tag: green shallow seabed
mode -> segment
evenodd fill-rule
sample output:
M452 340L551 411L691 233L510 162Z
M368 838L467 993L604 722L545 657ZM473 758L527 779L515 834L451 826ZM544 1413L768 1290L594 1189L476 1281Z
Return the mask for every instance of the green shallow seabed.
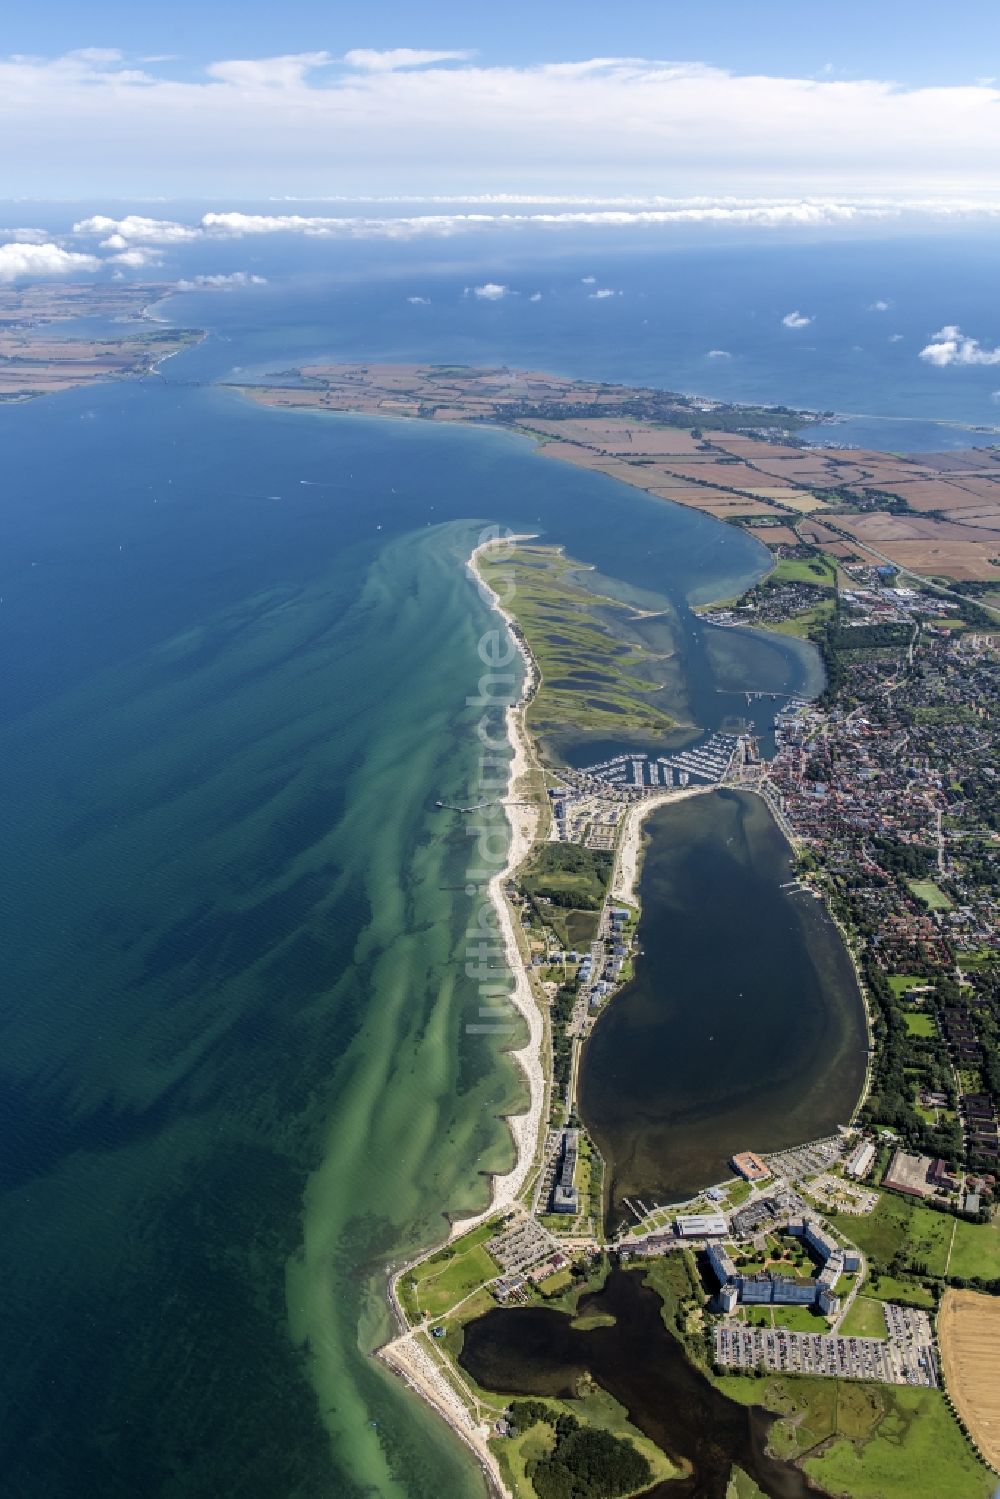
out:
M510 1164L509 1136L498 1115L517 1106L523 1084L501 1053L520 1039L519 1027L474 1035L480 995L463 970L463 939L477 903L465 894L471 850L464 823L433 800L467 803L476 786L476 710L463 706L481 673L476 641L494 624L462 568L480 533L468 511L509 514L518 531L537 526L653 604L667 592L678 620L676 678L700 723L729 715L683 597L753 576L763 559L752 539L594 475L552 472L510 435L257 412L230 395L158 384L88 391L2 413L8 476L0 665L0 822L7 875L0 890L0 1260L9 1358L0 1369L0 1470L14 1499L134 1499L134 1495L304 1499L320 1494L479 1495L479 1470L437 1419L368 1355L388 1331L385 1264L441 1237L444 1212L483 1206L487 1172ZM802 652L766 642L756 651L755 676L797 689L805 678Z
M485 1204L488 1172L511 1164L509 1134L497 1115L517 1104L522 1085L496 1054L521 1034L467 1035L479 999L459 960L472 904L464 889L469 843L458 820L432 807L438 795L460 800L476 778L475 715L461 704L475 683L477 638L490 619L461 566L476 532L459 524L398 539L379 555L344 615L331 610L334 582L265 594L160 648L3 736L7 771L30 752L39 785L59 785L60 798L7 811L7 851L27 879L46 869L45 899L22 907L11 892L2 906L8 943L15 918L22 941L13 960L21 988L62 998L59 1031L8 1030L7 1071L45 1097L52 1168L8 1192L3 1211L5 1297L24 1401L7 1427L33 1477L24 1493L135 1494L139 1474L161 1494L308 1495L325 1463L314 1397L337 1452L337 1494L479 1494L478 1469L437 1420L367 1354L389 1331L383 1288L386 1257L441 1235L440 1203L458 1212ZM265 1378L282 1410L281 1429L259 1425ZM97 1340L99 1352L86 1370L56 1353ZM183 1431L198 1465L186 1468L177 1432ZM295 1346L287 1343L283 1282ZM128 1407L127 1427L104 1415ZM157 1003L137 1004L138 984Z

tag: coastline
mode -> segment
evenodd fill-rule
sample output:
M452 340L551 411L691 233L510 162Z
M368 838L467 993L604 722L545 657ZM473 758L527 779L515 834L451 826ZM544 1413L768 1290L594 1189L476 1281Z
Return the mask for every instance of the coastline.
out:
M528 1026L526 1044L509 1054L520 1067L529 1086L528 1110L505 1117L516 1153L511 1171L491 1176L489 1203L478 1213L452 1221L445 1243L449 1243L504 1210L514 1206L533 1168L543 1123L548 1081L542 1059L546 1025L531 988L505 892L506 883L528 855L537 835L541 809L532 802L513 804L519 785L532 768L535 753L524 722L524 711L541 678L538 667L515 625L514 618L483 578L477 563L481 554L491 548L531 539L527 534L485 541L474 549L465 566L490 609L501 616L522 659L524 670L519 699L505 708L505 727L511 750L504 804L510 835L505 864L488 882L487 894L495 914L513 984L510 1000ZM409 1329L399 1303L398 1284L403 1275L430 1251L426 1250L391 1273L388 1290L390 1304L400 1335L376 1350L376 1356L436 1412L479 1460L489 1490L501 1499L512 1499L494 1453L488 1445L489 1426L477 1425L429 1352L420 1342L420 1329Z
M638 906L637 886L641 870L644 851L643 824L650 814L661 808L718 789L715 785L665 789L631 805L627 814L616 854L613 876L609 892L611 899L633 906Z
M453 1242L498 1214L515 1207L535 1168L545 1117L545 1104L551 1080L544 1064L545 1020L534 997L505 888L536 842L542 810L539 800L515 801L527 775L539 766L537 752L525 722L525 711L541 681L541 673L514 616L485 580L478 564L483 554L494 548L532 539L528 534L486 540L474 549L465 567L491 610L500 615L522 659L524 671L519 698L505 708L504 721L511 752L503 801L510 835L504 867L490 878L484 890L493 908L514 987L509 998L528 1025L527 1043L510 1054L525 1074L529 1095L527 1110L506 1118L516 1154L510 1171L491 1176L489 1202L481 1211L452 1221L445 1243ZM491 1421L483 1418L474 1395L455 1384L453 1370L439 1362L426 1325L410 1326L398 1295L402 1277L442 1244L414 1256L392 1273L387 1293L397 1326L397 1336L377 1350L375 1355L437 1413L477 1459L491 1497L513 1499L491 1443ZM648 839L643 835L647 817L662 808L719 789L716 785L664 788L629 807L616 844L609 898L638 908L638 886ZM864 1103L870 1085L871 1053L871 1017L856 958L840 922L836 922L853 966L865 1014L869 1040L865 1082L851 1122ZM761 786L742 786L760 796L794 856L796 841Z
M503 942L506 960L515 984L509 998L528 1026L527 1043L509 1054L523 1070L529 1089L529 1106L525 1112L506 1117L515 1148L515 1163L509 1172L491 1177L491 1201L481 1212L452 1222L449 1242L479 1225L497 1212L513 1206L526 1183L536 1154L548 1084L541 1058L545 1024L531 987L516 935L513 915L505 894L506 883L527 857L536 839L541 810L534 802L515 803L518 787L533 767L534 748L524 721L524 712L541 679L538 667L516 626L516 620L483 578L477 564L481 554L499 545L510 545L533 538L526 534L485 541L475 548L466 565L488 607L501 616L522 659L524 671L519 699L505 709L505 729L512 749L504 805L510 833L507 855L503 868L491 876L487 889Z

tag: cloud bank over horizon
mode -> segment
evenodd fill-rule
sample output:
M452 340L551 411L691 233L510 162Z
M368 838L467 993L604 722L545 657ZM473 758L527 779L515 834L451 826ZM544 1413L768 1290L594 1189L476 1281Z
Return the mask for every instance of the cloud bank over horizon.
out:
M169 59L132 59L114 48L86 48L54 57L12 56L0 59L0 126L11 144L6 191L30 195L41 181L54 196L228 194L423 193L505 191L690 192L947 194L993 192L1000 139L1000 90L994 81L905 88L885 79L771 76L737 72L698 61L608 57L495 66L460 49L361 48L337 57L325 51L211 61L191 74Z

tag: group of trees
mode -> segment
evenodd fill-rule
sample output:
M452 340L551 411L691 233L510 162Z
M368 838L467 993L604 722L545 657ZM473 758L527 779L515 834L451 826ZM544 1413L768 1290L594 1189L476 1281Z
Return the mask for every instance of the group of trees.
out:
M885 1125L895 1130L910 1149L945 1159L954 1168L962 1154L962 1135L958 1122L931 1123L916 1112L913 1100L915 1073L918 1069L928 1088L954 1095L954 1083L945 1055L939 1042L910 1035L903 1010L879 964L868 953L863 963L866 985L875 1005L875 1026L878 1044L873 1073L873 1087L862 1113L862 1123ZM947 975L938 981L935 999L947 1003L955 984Z
M613 1499L640 1489L649 1483L652 1473L649 1463L630 1441L617 1437L606 1431L583 1425L569 1413L554 1414L543 1401L517 1400L512 1407L511 1417L516 1430L522 1431L539 1422L545 1422L553 1428L555 1440L551 1453L528 1465L528 1475L539 1499Z
M530 866L520 880L524 891L534 901L545 900L561 908L585 910L599 910L603 904L613 867L613 854L608 851L589 849L579 845L563 843L546 843L534 856Z
M576 1000L576 989L565 985L557 990L550 1007L550 1024L553 1053L553 1078L556 1092L564 1092L569 1083L572 1054L572 1041L568 1034L567 1029Z
M818 699L819 705L827 709L833 705L847 681L846 658L850 652L893 647L898 648L907 646L912 634L912 625L902 622L877 625L862 625L846 628L839 623L839 604L833 615L822 627L811 633L822 655L827 681L824 691Z
M904 844L888 837L875 835L871 840L879 862L884 869L904 877L919 879L925 876L931 871L936 852L929 847L916 844Z

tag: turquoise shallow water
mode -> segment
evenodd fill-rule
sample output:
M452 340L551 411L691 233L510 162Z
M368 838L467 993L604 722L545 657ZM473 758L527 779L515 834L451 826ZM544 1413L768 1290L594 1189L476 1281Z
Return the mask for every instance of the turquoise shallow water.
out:
M440 1235L445 1214L483 1204L487 1172L510 1161L503 1116L522 1091L494 1036L467 1030L480 998L460 961L470 913L466 832L432 801L462 799L476 779L475 713L465 702L481 671L475 645L490 621L462 567L486 517L542 532L620 583L670 602L684 705L711 701L729 682L684 601L752 578L764 556L753 540L606 480L538 462L525 443L501 433L273 414L226 392L152 384L98 389L0 412L7 481L0 569L0 800L5 861L0 907L0 1124L4 1133L0 1252L12 1357L0 1372L5 1491L19 1496L477 1494L478 1474L440 1426L367 1356L388 1328L382 1293L388 1260ZM801 649L752 651L755 685L803 686L812 667Z

